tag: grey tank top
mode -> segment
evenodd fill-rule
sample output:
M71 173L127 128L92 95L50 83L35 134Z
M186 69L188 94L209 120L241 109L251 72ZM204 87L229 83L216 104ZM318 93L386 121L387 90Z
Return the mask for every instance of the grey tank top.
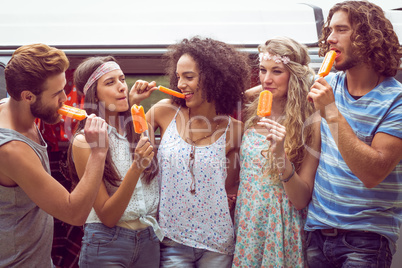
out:
M51 252L53 236L53 217L48 214L38 207L25 193L20 187L5 187L0 185L0 267L53 267L51 256ZM46 144L38 130L42 145L37 144L23 135L13 130L0 128L0 146L12 141L20 141L29 145L38 156L45 170L50 174L50 168Z

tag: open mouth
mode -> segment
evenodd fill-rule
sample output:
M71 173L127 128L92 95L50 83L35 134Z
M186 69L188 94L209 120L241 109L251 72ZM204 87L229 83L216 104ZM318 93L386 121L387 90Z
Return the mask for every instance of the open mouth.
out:
M341 51L340 51L336 49L330 49L335 52L336 52L336 56L335 59L339 57L341 55Z
M185 96L185 99L190 99L194 94L195 93L186 92L182 94L186 95Z

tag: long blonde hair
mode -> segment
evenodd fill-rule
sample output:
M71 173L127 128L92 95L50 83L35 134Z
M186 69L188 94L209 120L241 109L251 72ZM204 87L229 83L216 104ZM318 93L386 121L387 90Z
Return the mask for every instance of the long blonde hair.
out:
M307 95L314 80L314 71L309 67L310 59L308 52L307 47L290 38L284 37L279 37L268 40L257 48L260 53L268 52L273 55L287 56L291 61L283 66L289 70L290 74L288 85L287 97L284 111L283 118L279 123L286 127L286 137L284 145L286 154L288 158L295 166L296 171L299 171L306 154L305 145L310 145L312 138L312 128L304 126L305 121L314 113L314 108L312 104L307 101ZM250 104L246 106L245 115L246 128L253 127L259 119L257 115L258 95ZM272 167L270 173L276 177L278 173L276 165L269 165ZM272 161L276 161L271 156L267 156Z

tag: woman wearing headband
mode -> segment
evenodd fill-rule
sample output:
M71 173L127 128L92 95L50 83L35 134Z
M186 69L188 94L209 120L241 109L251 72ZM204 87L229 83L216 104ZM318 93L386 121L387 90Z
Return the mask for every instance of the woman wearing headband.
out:
M310 59L306 47L289 38L279 37L270 40L259 46L259 76L261 84L253 101L246 109L245 122L246 129L244 133L240 151L241 170L240 175L240 183L235 212L236 244L233 267L305 267L303 226L306 213L305 209L310 199L318 160L320 139L319 134L319 118L313 117L313 105L306 100L313 81L313 71L309 66ZM272 93L273 99L271 115L262 119L257 116L258 94L262 90L268 90ZM255 90L245 92L248 95Z
M105 119L109 126L109 150L105 165L102 184L92 210L86 222L79 263L80 267L104 267L108 266L135 267L159 267L159 242L163 236L156 220L159 201L159 190L157 180L154 178L157 172L157 165L152 146L150 140L135 133L128 102L128 90L124 74L112 56L89 58L79 65L74 74L74 82L78 90L85 94L85 101L84 108L88 113L93 113ZM68 156L71 176L76 183L82 176L89 156L89 147L85 140L82 131L83 122L81 121L69 149Z

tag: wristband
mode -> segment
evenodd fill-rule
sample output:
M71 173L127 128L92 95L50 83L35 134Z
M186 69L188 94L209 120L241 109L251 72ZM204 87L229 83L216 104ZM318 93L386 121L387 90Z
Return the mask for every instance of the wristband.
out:
M289 181L293 176L295 172L295 167L293 163L291 162L292 167L292 171L290 175L285 179L282 179L283 173L279 173L280 179L278 179L282 182L286 182L285 183Z

